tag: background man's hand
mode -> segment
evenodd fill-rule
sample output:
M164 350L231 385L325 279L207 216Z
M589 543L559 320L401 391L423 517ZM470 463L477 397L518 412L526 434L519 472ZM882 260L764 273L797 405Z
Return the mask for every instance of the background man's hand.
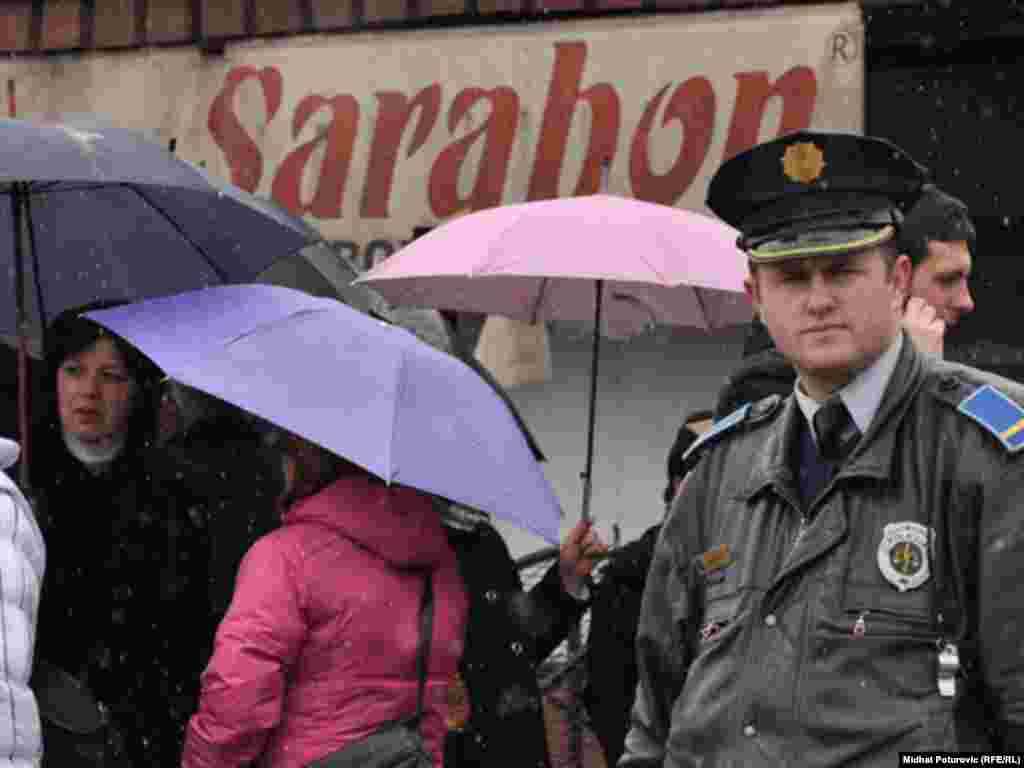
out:
M565 538L560 546L560 575L564 589L571 595L579 596L586 579L599 560L592 555L607 552L607 548L597 532L592 529L592 521L581 520Z
M937 314L934 308L919 297L911 297L905 307L902 325L919 351L936 356L942 357L944 352L944 336L946 328L946 324Z

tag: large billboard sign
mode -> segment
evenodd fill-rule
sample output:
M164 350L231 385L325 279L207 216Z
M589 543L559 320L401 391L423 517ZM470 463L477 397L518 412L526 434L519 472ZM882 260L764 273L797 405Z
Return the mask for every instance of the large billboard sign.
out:
M856 3L756 11L690 14L455 29L328 35L239 43L212 57L191 49L96 54L0 64L0 75L16 82L22 114L90 112L176 140L177 151L248 190L270 196L315 224L328 238L343 241L362 266L388 253L417 226L430 226L458 212L514 202L599 191L602 164L608 162L608 192L701 210L709 177L724 159L766 138L805 127L859 132L863 126L863 24Z

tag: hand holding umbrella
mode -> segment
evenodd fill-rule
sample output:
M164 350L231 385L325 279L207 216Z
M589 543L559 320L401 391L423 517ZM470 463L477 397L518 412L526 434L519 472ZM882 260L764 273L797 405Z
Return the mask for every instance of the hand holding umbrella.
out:
M598 560L608 552L608 548L594 528L591 520L580 520L561 543L559 557L559 566L562 583L566 592L575 596L579 594L589 578Z

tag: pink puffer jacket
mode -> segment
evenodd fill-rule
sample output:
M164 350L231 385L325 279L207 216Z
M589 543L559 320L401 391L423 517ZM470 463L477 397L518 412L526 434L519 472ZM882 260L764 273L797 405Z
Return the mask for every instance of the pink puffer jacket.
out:
M461 656L467 605L455 558L430 498L412 489L385 485L368 477L345 477L313 496L296 503L285 514L283 527L256 542L242 563L231 606L218 630L214 654L203 676L199 711L189 722L182 762L184 768L234 768L259 758L259 764L276 768L299 768L369 734L380 724L416 711L416 655L423 579L412 567L433 567L434 626L422 731L437 765L441 766L447 686Z

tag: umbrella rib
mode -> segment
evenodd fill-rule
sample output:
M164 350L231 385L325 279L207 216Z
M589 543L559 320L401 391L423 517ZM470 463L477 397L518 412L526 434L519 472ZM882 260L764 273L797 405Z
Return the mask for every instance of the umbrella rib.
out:
M145 203L157 213L190 245L198 252L213 272L221 282L225 283L229 282L226 274L193 239L188 236L178 223L148 197L143 191L139 185L131 184L124 184L123 186L137 194Z
M539 318L539 314L551 279L547 277L542 277L541 284L536 299L530 312L530 324L537 325Z
M401 399L405 389L406 383L403 375L407 365L407 349L403 349L402 353L399 357L398 368L396 379L396 394L392 415L391 436L387 448L387 462L385 482L390 486L396 475L394 464L394 449L398 434L398 417Z
M664 284L670 284L665 275L660 272L646 257L641 251L638 256L659 279ZM670 243L660 231L655 233L657 240L661 243L663 248L670 254L674 254L675 250Z
M328 311L325 309L303 309L292 313L283 318L278 318L262 323L257 324L247 330L228 339L224 343L225 348L230 346L252 336L259 334L265 330L274 328L285 322L293 321L299 318L322 313Z
M704 325L703 330L707 331L711 329L707 307L702 296L702 289L696 286L692 287L695 299L698 305Z

